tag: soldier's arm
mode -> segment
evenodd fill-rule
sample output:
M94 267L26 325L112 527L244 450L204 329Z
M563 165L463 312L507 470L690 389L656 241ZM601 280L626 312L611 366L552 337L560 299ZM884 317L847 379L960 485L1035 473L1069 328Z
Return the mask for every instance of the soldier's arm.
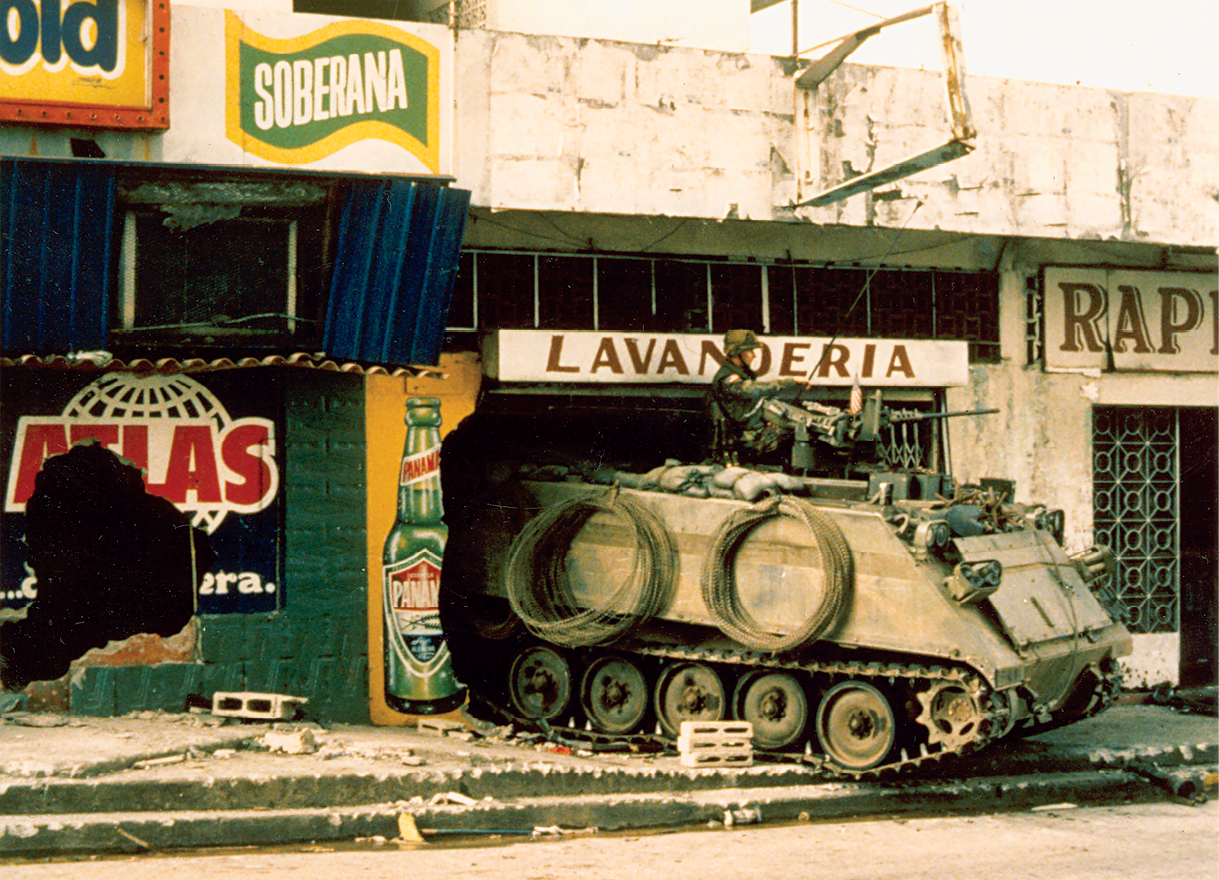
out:
M800 390L802 384L788 379L773 381L766 381L750 379L734 374L725 378L722 384L725 391L733 396L744 400L755 401L760 399L793 394Z

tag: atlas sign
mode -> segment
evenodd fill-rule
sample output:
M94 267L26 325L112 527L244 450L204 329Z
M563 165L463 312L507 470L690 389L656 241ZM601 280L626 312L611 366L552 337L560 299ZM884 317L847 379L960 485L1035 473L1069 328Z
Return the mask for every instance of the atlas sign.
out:
M80 391L60 416L21 416L18 422L5 498L5 513L22 513L35 488L36 478L47 458L67 452L73 443L97 442L143 471L147 492L168 499L180 509L194 513L195 524L212 533L229 513L246 514L263 510L275 500L279 483L274 422L258 417L232 419L212 393L189 377L124 377L113 373ZM142 393L150 402L144 406L117 406L114 401L128 401ZM140 384L163 379L160 389L140 388Z
M1046 366L1050 369L1121 371L1216 372L1219 368L1219 287L1212 273L1061 268L1045 269Z
M164 128L168 126L168 39L169 4L160 0L0 0L0 119L30 123L117 128Z

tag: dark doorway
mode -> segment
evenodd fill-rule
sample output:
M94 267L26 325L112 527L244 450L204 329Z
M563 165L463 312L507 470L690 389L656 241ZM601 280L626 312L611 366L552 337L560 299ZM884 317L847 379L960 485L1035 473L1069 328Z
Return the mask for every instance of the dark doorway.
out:
M1219 554L1219 518L1217 512L1216 496L1219 488L1217 409L1182 408L1179 416L1180 506L1181 684L1184 688L1216 684L1216 657L1219 640L1216 610L1219 588L1217 561Z

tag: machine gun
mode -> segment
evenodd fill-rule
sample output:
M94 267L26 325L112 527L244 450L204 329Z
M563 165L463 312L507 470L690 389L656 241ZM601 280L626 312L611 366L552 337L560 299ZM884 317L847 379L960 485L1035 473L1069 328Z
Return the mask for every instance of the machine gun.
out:
M865 401L862 411L854 413L832 406L806 400L799 405L775 398L759 400L759 412L768 423L792 432L794 436L790 467L796 472L824 469L812 441L816 441L838 459L846 459L845 464L862 463L875 458L875 445L884 429L896 424L997 413L997 409L943 412L924 412L885 407L879 391ZM861 447L869 450L861 455Z

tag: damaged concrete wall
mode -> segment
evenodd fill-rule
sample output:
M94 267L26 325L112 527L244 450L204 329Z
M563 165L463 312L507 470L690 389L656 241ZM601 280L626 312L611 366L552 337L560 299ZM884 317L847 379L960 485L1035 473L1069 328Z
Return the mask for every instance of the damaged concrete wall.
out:
M459 184L473 190L473 205L507 209L679 216L713 219L794 220L795 170L810 166L796 155L794 72L786 58L480 31L462 31L457 48L457 174ZM1076 238L1213 246L1219 232L1219 155L1219 101L970 77L966 86L979 136L974 154L893 184L884 197L857 196L835 206L800 210L801 217L818 224L899 226L908 220L916 198L925 203L908 228L1060 239ZM827 186L940 144L949 138L942 79L932 72L847 64L833 74L816 92L815 179Z
M750 40L750 6L747 0L699 0L696 15L687 4L660 4L652 0L619 0L611 4L584 0L482 0L483 26L499 31L534 32L735 51L744 51Z
M991 234L1054 238L1143 241L1209 246L1215 244L1219 213L1215 200L1219 187L1219 102L1187 97L1110 91L972 76L966 86L978 135L974 153L886 188L900 192L901 200L888 202L857 198L807 214L813 221L857 224L901 222L917 197L925 203L913 225ZM820 89L816 101L820 124L819 163L822 189L841 182L851 174L886 166L946 140L948 128L941 77L934 73L844 64Z
M470 31L459 34L457 61L458 99L458 183L473 191L473 204L501 208L724 218L735 202L740 217L771 220L775 181L791 174L781 159L772 162L772 147L792 139L792 97L785 59L578 39Z

